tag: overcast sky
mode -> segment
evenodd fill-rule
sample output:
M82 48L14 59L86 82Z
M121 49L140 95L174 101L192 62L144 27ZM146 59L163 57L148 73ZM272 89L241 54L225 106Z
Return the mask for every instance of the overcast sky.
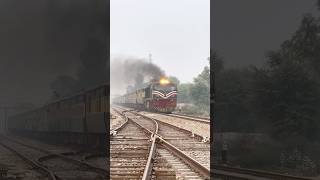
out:
M208 63L207 57L209 57L210 45L210 0L119 0L111 0L110 35L111 40L110 43L111 59L118 56L132 56L140 58L148 58L149 51L152 55L152 61L163 69L169 75L175 76L183 82L192 82L193 77L197 76Z
M227 66L232 67L242 67L250 64L260 66L265 62L265 52L269 50L274 50L278 49L283 41L289 39L297 29L301 21L304 14L309 13L318 13L316 5L317 0L214 0L213 2L213 30L212 28L213 47L224 59Z

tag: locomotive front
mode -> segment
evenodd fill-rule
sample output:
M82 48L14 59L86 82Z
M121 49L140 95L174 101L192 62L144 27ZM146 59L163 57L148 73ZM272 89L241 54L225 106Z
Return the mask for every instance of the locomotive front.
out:
M155 82L153 82L151 86L152 96L152 101L150 102L150 106L157 111L163 112L170 113L176 108L177 102L177 85L169 81L169 79L165 78L161 78L159 81Z

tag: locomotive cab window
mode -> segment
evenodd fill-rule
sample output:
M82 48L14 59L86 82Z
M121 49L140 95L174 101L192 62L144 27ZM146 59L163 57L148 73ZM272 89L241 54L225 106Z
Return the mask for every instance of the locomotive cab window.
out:
M177 90L176 86L172 85L174 84L164 85L158 84L154 86L154 90L165 91L165 92L176 91Z

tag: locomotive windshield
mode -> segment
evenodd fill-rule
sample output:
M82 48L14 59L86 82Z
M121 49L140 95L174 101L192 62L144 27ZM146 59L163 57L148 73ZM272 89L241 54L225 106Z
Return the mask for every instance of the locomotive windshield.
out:
M176 91L177 89L175 85L174 84L170 84L166 85L157 84L154 86L154 90L165 92L167 93L172 91Z

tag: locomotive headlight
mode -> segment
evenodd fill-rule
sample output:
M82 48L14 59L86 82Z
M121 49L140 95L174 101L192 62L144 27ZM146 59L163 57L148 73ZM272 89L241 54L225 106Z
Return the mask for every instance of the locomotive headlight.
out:
M163 85L169 84L170 83L169 79L165 78L161 78L160 80L160 84Z

